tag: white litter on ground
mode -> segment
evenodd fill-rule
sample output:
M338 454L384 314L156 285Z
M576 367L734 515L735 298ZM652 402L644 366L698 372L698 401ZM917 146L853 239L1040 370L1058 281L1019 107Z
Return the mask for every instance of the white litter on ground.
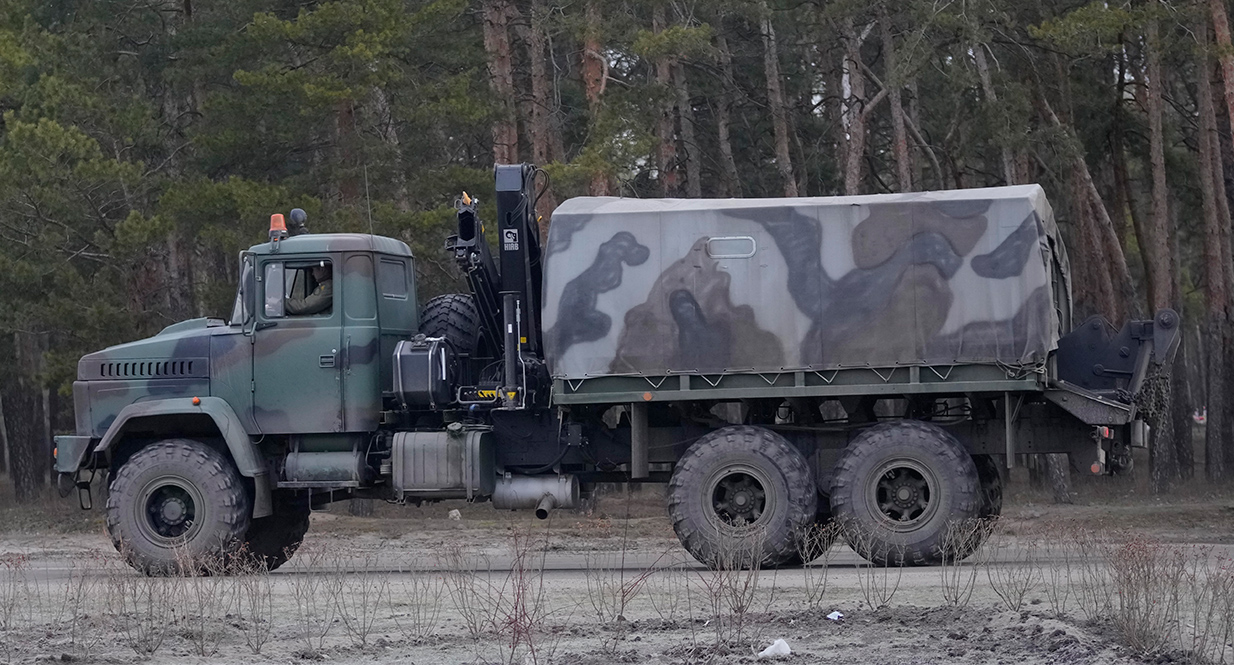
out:
M757 659L766 659L787 656L791 654L791 650L788 644L782 639L777 639L775 642L758 654Z
M453 509L449 511L447 516L449 520L456 521L461 521L461 512L457 509Z
M826 618L833 621L838 621L844 617L842 613L838 611L834 611L827 615Z

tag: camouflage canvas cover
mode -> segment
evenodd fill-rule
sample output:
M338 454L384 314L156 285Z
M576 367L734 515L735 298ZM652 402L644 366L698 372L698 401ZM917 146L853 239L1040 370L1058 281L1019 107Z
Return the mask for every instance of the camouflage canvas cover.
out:
M554 378L579 379L608 375L665 375L677 373L774 372L806 369L923 364L999 363L1018 366L1041 364L1059 339L1059 318L1054 293L1067 294L1066 264L1051 208L1039 185L871 196L764 199L639 199L584 197L568 200L554 212L547 240L543 301L546 356ZM1052 275L1060 275L1062 291L1053 291Z

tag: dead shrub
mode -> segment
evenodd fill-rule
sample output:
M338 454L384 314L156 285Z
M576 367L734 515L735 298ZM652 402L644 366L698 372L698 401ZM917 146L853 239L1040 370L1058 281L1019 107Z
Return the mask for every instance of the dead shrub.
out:
M116 626L123 637L123 641L140 657L147 657L156 653L162 645L170 631L180 626L181 596L177 579L147 576L126 569L114 571L107 579L106 586L107 597Z
M297 553L297 557L304 567L304 572L298 571L290 576L291 595L295 606L294 616L296 637L301 647L299 655L313 659L321 653L327 636L337 620L336 581L331 579L332 569L332 558L335 554L325 548L301 548Z
M1041 567L1042 590L1056 619L1065 616L1073 594L1072 587L1073 569L1078 552L1075 544L1074 529L1059 527L1043 530L1040 553L1045 563Z
M389 597L390 583L389 575L378 569L378 561L373 553L365 553L358 561L348 562L337 560L334 575L341 587L337 593L338 613L345 630L354 645L363 648L372 632L384 600Z
M659 560L663 563L655 572L653 581L648 587L647 595L650 606L662 622L674 623L684 615L689 614L690 604L690 578L686 555L678 548L672 548L661 555Z
M453 607L460 617L470 637L474 640L478 640L486 634L494 630L496 625L495 601L492 597L493 589L491 563L487 557L466 555L457 549L451 549L441 556L442 567L446 570L444 579Z
M978 570L982 561L981 557L972 557L993 527L994 521L982 519L968 519L948 522L941 541L939 555L940 589L945 602L950 606L965 607L971 599L975 586Z
M985 557L987 578L993 591L1008 610L1018 612L1024 605L1026 596L1036 586L1041 575L1041 564L1039 552L1035 544L1008 535L1005 530L995 525L984 548L990 553ZM999 561L991 561L997 554Z
M808 609L819 610L827 590L829 578L829 565L834 549L834 543L838 540L841 530L838 524L833 521L822 525L814 524L803 530L798 537L798 546L801 553L804 588Z
M29 580L29 558L23 555L12 554L0 556L0 653L6 662L13 662L18 640L14 635L21 626L32 620L31 608L33 599L32 594L33 590Z
M223 638L222 620L229 611L233 600L227 579L231 566L229 561L215 555L197 556L180 547L176 552L176 576L184 590L182 598L184 637L188 639L199 656L210 656L216 653Z
M249 556L240 558L233 582L240 628L244 636L246 645L254 655L260 655L272 636L275 616L273 586L269 570L264 557Z
M544 583L544 557L548 548L548 530L542 536L515 530L510 531L508 546L511 556L511 569L503 575L495 574L486 558L465 556L457 552L450 552L442 557L447 570L446 583L452 601L470 635L477 645L484 636L491 635L497 639L503 662L521 661L534 664L548 661L556 645L545 625L549 610Z
M1110 550L1110 570L1116 601L1113 605L1113 620L1125 643L1144 657L1159 653L1171 643L1181 626L1180 605L1181 586L1187 567L1185 558L1177 548L1142 538L1134 538Z
M1234 560L1214 555L1214 548L1193 546L1182 551L1184 566L1182 582L1179 636L1179 647L1196 661L1203 662L1223 663L1230 642L1234 635Z
M1071 533L1074 539L1075 553L1072 582L1072 589L1076 603L1087 621L1096 621L1106 617L1111 610L1114 588L1110 575L1110 553L1112 548L1111 539L1107 534L1086 529L1079 529Z
M658 560L642 571L627 573L625 563L626 552L624 548L619 553L589 553L585 555L585 578L589 601L599 623L611 629L611 639L605 639L606 650L612 652L623 638L628 621L625 615L629 606L642 591L654 574L659 564Z
M898 590L902 578L905 549L903 545L884 542L873 533L854 525L843 526L846 539L856 551L869 553L871 559L882 560L881 564L871 561L859 566L857 578L862 595L868 607L875 609L888 606Z
M414 643L422 642L437 633L446 586L442 576L434 572L426 570L414 564L408 565L404 564L399 567L398 574L392 581L388 596L392 617L404 639Z
M728 540L726 546L720 549L711 570L698 573L698 581L715 629L715 646L719 646L742 640L747 624L748 615L754 607L762 569L764 538L760 533L745 538Z

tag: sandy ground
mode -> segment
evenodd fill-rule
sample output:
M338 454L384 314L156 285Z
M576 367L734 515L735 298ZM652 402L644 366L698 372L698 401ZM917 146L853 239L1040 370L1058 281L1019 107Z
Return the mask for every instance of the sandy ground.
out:
M343 507L316 515L305 548L289 565L270 575L159 580L140 577L122 565L93 517L65 516L60 533L31 528L51 513L21 516L0 510L0 636L0 662L203 663L323 661L399 663L745 663L778 638L793 649L782 663L1122 663L1183 661L1179 636L1147 660L1134 650L1109 619L1092 621L1081 597L1086 568L1074 554L1058 553L1068 534L1116 528L1124 539L1141 537L1179 544L1221 567L1234 558L1234 500L1201 494L1157 502L1111 494L1071 506L1051 506L1030 495L1011 497L1000 535L975 558L977 564L946 568L879 569L866 566L841 542L826 559L806 568L728 574L704 570L682 553L662 512L662 500L652 492L629 500L609 496L588 514L560 513L544 522L479 506L441 504L417 509L381 506L374 518L352 518ZM995 592L999 573L1015 574L1026 552L1032 552L1036 577L1018 612L1009 610ZM1064 587L1073 595L1062 609L1057 596ZM447 520L448 511L458 508L462 519ZM1225 660L1234 663L1234 647L1226 647Z

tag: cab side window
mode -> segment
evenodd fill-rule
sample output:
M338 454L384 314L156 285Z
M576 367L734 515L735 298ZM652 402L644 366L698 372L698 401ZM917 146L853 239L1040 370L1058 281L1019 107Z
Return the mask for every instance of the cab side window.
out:
M331 262L326 260L266 264L264 274L265 290L264 309L266 318L280 318L290 316L331 316L333 308L333 271Z

